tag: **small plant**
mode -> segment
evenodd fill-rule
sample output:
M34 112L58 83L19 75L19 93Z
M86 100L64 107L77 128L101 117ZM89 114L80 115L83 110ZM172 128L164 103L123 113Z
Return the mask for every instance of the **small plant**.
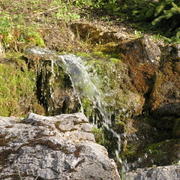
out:
M102 128L99 128L93 127L92 132L94 135L97 143L103 145L105 144L105 138L104 133Z

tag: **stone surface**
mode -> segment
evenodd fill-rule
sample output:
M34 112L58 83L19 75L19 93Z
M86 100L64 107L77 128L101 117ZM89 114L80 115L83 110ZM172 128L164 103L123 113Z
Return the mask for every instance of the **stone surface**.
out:
M135 62L146 63L151 63L157 65L159 65L160 60L161 56L161 52L160 45L152 40L149 36L144 36L144 37L132 40L125 42L120 43L118 48L126 58Z
M144 169L137 169L136 171L130 172L126 174L126 180L179 180L180 178L180 165L171 165L173 166L156 167Z
M119 180L120 178L117 171L116 166L113 160L109 159L106 149L102 146L95 143L94 136L91 132L91 127L88 123L88 119L81 113L69 114L64 114L52 117L41 116L36 114L31 113L26 119L21 120L17 118L9 117L0 117L0 177L4 180L14 180L20 178L26 180L40 179L48 180L52 179L65 180L101 180L99 179L108 180Z
M156 74L154 86L152 90L150 98L151 110L153 114L159 117L162 116L175 116L179 117L180 115L180 76L178 68L180 62L173 61L169 60L170 61L167 61L162 64L161 71L158 71Z

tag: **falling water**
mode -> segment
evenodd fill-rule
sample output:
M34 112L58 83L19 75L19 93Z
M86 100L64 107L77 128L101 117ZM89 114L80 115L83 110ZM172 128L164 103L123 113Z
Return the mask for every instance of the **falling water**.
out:
M108 130L110 132L111 132L114 137L117 138L117 146L118 146L115 152L117 158L120 162L121 164L121 159L119 158L119 154L121 150L121 139L120 135L115 132L111 127L110 129L111 124L111 120L110 117L106 111L104 106L102 106L106 103L103 100L103 96L101 92L98 87L94 84L81 58L71 54L69 55L60 55L59 58L60 59L57 63L62 61L65 66L65 69L67 73L68 73L70 77L74 87L80 100L82 96L89 98L92 101L94 106L99 112L102 117L102 123L101 121L102 126Z
M120 157L119 159L119 154L121 151L121 138L119 134L114 131L111 127L111 121L110 116L107 112L105 107L105 103L103 99L103 95L100 89L93 82L91 77L87 70L86 66L83 64L83 60L79 57L71 54L67 55L57 55L56 53L49 50L36 47L35 48L31 48L26 51L26 53L31 55L32 56L37 56L43 59L51 60L52 75L54 76L54 66L57 65L64 68L64 69L69 76L72 83L73 88L78 98L79 102L81 105L81 110L83 113L83 105L81 101L82 97L85 97L89 99L93 104L94 108L98 110L102 118L101 119L101 126L103 127L109 132L117 139L117 149L115 150L115 154L118 161L122 164ZM93 123L97 123L95 120Z

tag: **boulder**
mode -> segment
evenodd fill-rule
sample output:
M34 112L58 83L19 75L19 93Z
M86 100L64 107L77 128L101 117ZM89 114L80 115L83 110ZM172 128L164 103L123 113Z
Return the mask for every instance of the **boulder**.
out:
M155 167L144 169L137 169L137 170L132 172L128 172L126 175L126 180L158 180L179 180L180 178L180 165L174 165L170 166L165 166Z
M12 117L0 117L0 177L4 180L22 179L26 180L41 179L48 180L52 179L65 180L119 180L120 178L114 161L108 158L107 150L102 146L95 143L94 135L91 132L91 126L84 114L80 113L70 114L64 114L52 117L43 116L31 113L27 118L22 120Z
M123 42L119 44L119 50L130 63L136 62L137 63L150 63L155 65L159 65L162 53L161 51L161 47L162 45L152 40L152 38L149 38L151 37L146 35L143 37L132 40L130 40L126 42L122 41Z

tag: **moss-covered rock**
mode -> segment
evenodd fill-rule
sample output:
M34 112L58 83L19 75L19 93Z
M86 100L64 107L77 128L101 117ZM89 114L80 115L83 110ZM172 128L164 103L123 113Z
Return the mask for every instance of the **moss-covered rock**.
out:
M180 62L172 61L174 60L170 60L165 62L164 62L161 68L161 71L157 72L155 80L154 88L153 88L150 99L151 106L151 110L154 115L159 116L180 116L180 92L179 94L180 86L180 81L178 69L178 65Z
M3 116L22 116L31 111L37 112L43 114L44 112L43 108L39 105L36 95L36 74L34 70L32 69L28 69L28 66L25 61L21 58L21 54L13 53L9 53L11 54L7 54L7 59L2 59L0 63L0 115Z
M30 66L35 70L36 74L37 84L36 83L37 96L39 101L43 106L45 108L46 114L51 115L55 115L63 113L71 113L78 112L80 108L79 100L76 93L74 91L72 83L69 76L64 68L63 62L59 65L56 61L58 57L56 53L45 48L41 48L35 47L33 48L27 48L25 52L25 56L27 59L29 66Z
M103 97L103 99L106 104L106 109L113 114L114 112L118 117L118 113L120 115L122 110L131 113L137 114L141 113L143 105L144 105L144 98L137 92L130 79L128 66L124 63L123 63L121 59L117 58L112 58L112 56L105 54L101 52L93 52L90 57L83 57L84 61L91 76L98 88L102 91ZM98 79L94 79L97 78L98 76Z

